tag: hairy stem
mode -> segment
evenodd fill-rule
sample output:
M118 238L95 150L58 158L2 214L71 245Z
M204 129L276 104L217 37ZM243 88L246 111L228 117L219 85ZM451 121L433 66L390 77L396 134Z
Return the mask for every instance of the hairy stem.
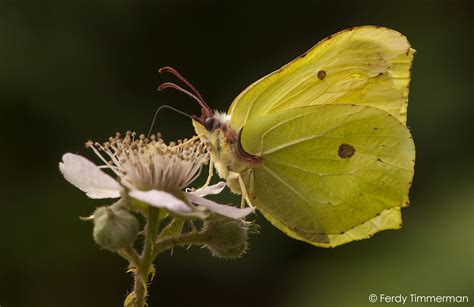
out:
M204 238L204 233L194 232L195 231L188 233L172 237L168 237L160 239L155 243L154 250L154 257L160 253L177 245L188 245L195 244L197 245L205 243Z
M174 219L167 227L166 226L158 238L159 218L159 208L150 207L148 212L147 223L144 233L144 247L141 255L139 257L132 247L120 250L119 253L123 257L129 260L131 266L135 267L134 274L135 276L133 292L127 297L125 306L138 307L143 307L146 305L147 291L147 284L149 279L149 275L153 272L153 262L158 254L177 245L189 245L193 244L200 245L205 244L206 235L208 234L194 230L191 232L183 234L173 234L173 228L178 227L180 232L179 224L180 220Z
M122 256L125 259L129 261L131 267L137 267L139 261L139 257L137 253L133 247L128 247L126 248L125 248L118 250L118 254Z
M135 307L144 307L146 302L148 277L152 269L152 265L153 261L156 256L154 249L158 231L159 221L158 219L159 215L159 208L149 207L143 252L136 267L134 288L135 298Z

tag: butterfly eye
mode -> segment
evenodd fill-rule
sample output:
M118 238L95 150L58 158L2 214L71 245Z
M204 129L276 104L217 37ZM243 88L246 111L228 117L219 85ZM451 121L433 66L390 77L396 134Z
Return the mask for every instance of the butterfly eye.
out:
M220 123L217 119L212 117L208 117L204 122L205 129L206 128L208 131L212 131L216 129L220 128Z

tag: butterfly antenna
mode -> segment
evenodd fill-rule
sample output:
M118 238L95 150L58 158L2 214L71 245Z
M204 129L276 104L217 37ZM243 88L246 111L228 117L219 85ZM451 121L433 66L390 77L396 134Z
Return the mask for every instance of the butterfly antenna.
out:
M158 107L155 113L149 129L147 136L147 138L149 137L151 133L159 113L162 109L169 109L174 111L182 115L192 118L192 116L186 113L171 106L167 105L163 105L159 107Z
M191 97L199 103L202 108L207 112L206 117L212 115L212 109L208 106L203 97L197 89L185 78L175 69L171 67L163 67L158 70L159 73L170 73L176 77L186 85L190 90L191 88L192 93L172 83L165 83L157 89L162 90L168 88L173 88L177 90L182 92ZM163 85L167 85L163 87Z
M189 87L193 92L201 101L205 103L205 101L203 97L197 89L185 78L175 69L171 67L163 67L159 69L159 73L170 73L177 77L177 78Z
M208 117L212 115L212 112L210 108L202 101L195 95L175 84L173 83L167 82L162 84L158 87L158 91L161 91L165 89L171 88L179 91L194 99L203 109L206 113L205 116Z

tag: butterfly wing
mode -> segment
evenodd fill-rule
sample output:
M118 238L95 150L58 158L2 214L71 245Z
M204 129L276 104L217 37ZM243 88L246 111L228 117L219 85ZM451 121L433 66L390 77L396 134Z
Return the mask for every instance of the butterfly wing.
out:
M252 202L267 219L290 236L323 247L333 247L354 240L366 238L381 230L399 228L401 224L400 208L408 205L408 193L414 172L415 149L409 130L392 115L380 109L364 106L342 105L319 105L295 108L262 116L247 123L242 130L241 145L246 152L261 158L261 162L253 167L253 183L247 187L253 198Z
M376 107L390 113L405 125L406 121L408 90L410 79L410 71L414 52L405 36L393 30L381 27L363 26L342 31L323 40L307 52L280 69L264 77L251 85L236 98L229 109L231 117L231 126L237 131L248 122L255 118L266 114L303 106L323 104L353 104Z

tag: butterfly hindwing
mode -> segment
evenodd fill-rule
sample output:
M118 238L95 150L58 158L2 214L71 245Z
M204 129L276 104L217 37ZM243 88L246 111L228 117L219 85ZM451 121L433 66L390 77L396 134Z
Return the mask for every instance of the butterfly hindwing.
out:
M415 149L409 130L391 114L373 107L343 105L319 105L295 108L262 116L247 123L242 130L241 141L242 148L249 154L259 157L261 161L252 168L253 175L252 186L248 187L254 198L252 202L273 224L291 236L319 246L334 246L358 239L366 238L383 229L399 228L401 224L400 207L408 205L408 192L414 172Z

